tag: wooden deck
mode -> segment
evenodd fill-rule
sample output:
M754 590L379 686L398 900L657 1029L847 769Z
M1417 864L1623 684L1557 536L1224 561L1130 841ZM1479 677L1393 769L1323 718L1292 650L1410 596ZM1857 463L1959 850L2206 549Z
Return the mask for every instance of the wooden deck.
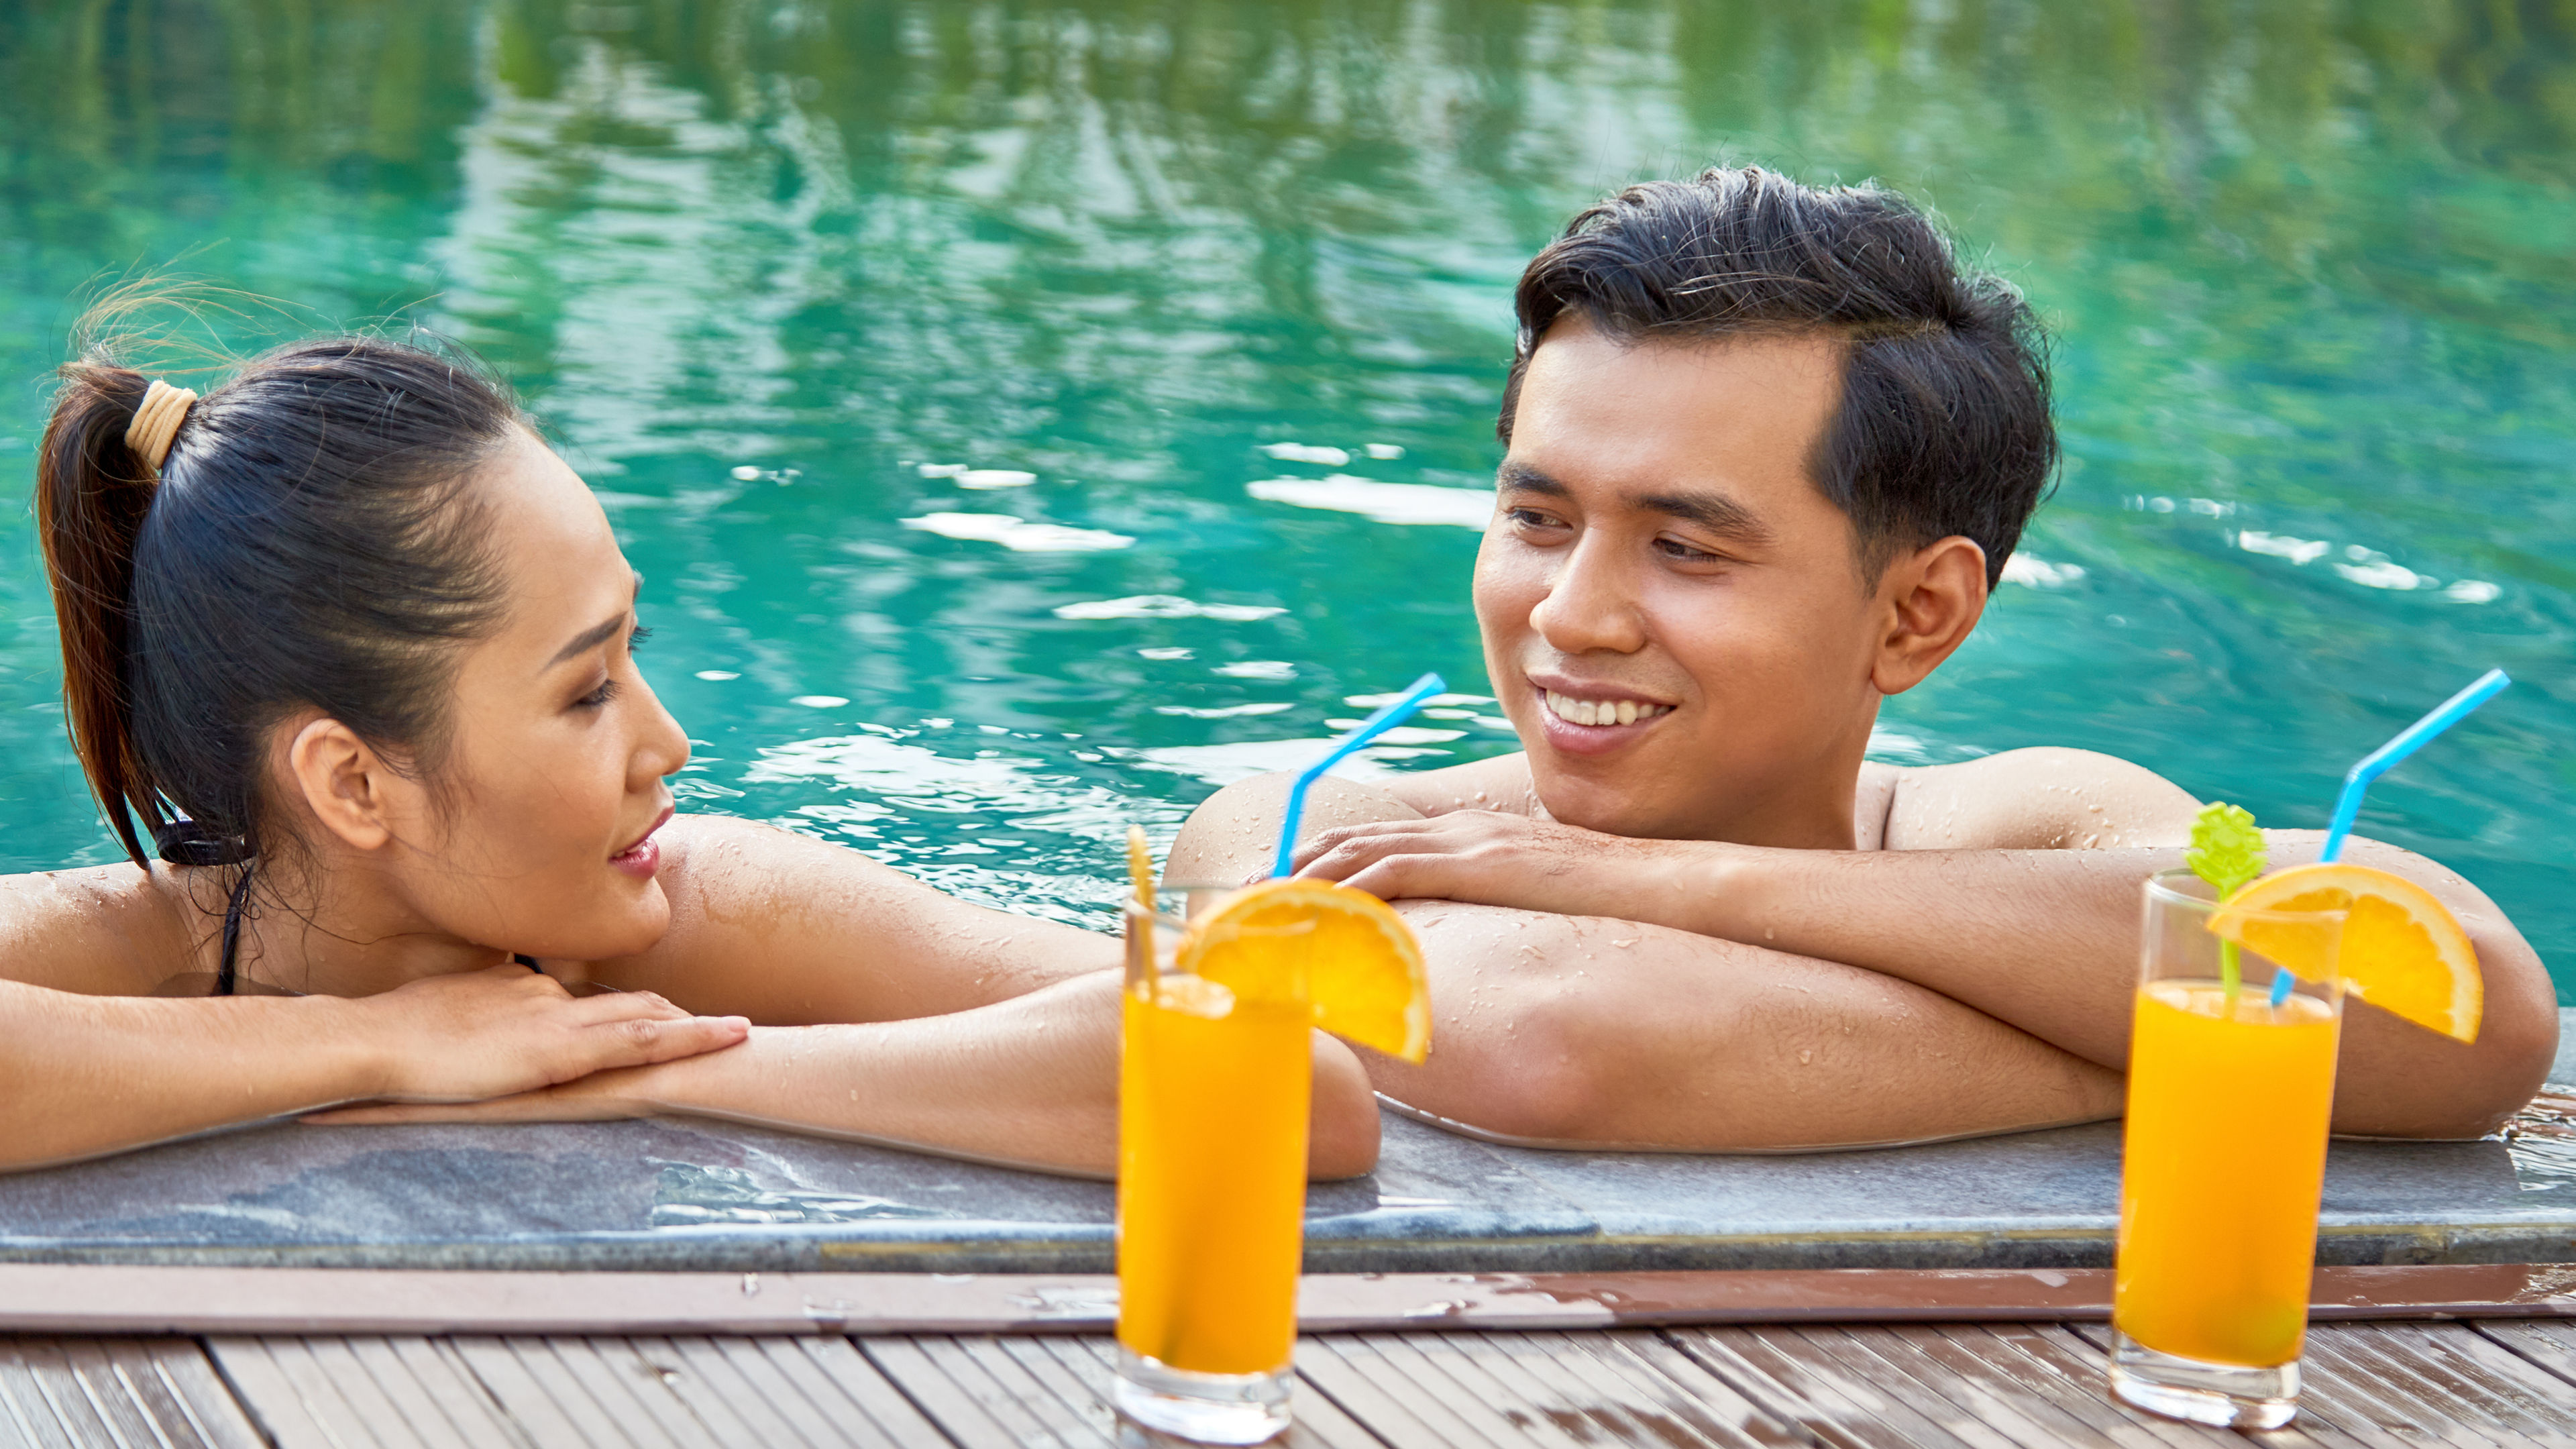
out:
M1097 1334L776 1335L0 1337L0 1445L320 1449L665 1446L1106 1446L1120 1441L1104 1402L1112 1345ZM2104 1396L2100 1325L2047 1323L1911 1324L1750 1325L1583 1331L1320 1334L1300 1342L1294 1445L1350 1449L1633 1444L1660 1446L2172 1446L2242 1442L2237 1436L2149 1419ZM2253 1438L2282 1446L2576 1446L2576 1322L2540 1319L2319 1325L2309 1339L2306 1411L2291 1429Z

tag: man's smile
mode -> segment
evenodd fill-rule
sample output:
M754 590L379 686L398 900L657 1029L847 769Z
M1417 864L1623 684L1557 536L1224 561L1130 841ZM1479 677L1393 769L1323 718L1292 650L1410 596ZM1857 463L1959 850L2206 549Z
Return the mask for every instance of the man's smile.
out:
M1590 755L1611 752L1635 741L1653 722L1672 712L1676 706L1622 686L1573 680L1559 675L1527 675L1538 710L1540 724L1550 746L1568 753Z

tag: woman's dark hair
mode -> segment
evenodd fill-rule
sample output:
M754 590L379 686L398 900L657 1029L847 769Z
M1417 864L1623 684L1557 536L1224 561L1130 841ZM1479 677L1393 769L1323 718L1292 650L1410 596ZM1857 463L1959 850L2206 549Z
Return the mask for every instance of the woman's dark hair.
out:
M1583 211L1525 269L1517 291L1518 340L1497 430L1508 445L1525 370L1551 325L1570 310L1621 338L1672 342L1809 331L1839 338L1846 348L1841 403L1812 468L1818 485L1854 521L1865 575L1874 579L1894 549L1961 534L1982 546L1992 588L2046 487L2057 457L2044 335L2018 291L1999 277L1963 269L1939 231L1904 198L1876 187L1813 188L1757 167L1709 169L1692 181L1635 185Z
M467 486L471 473L525 423L506 388L465 358L373 337L337 336L297 342L254 359L189 409L158 469L127 444L127 433L152 379L115 361L112 346L85 343L63 378L42 446L35 506L64 649L67 724L84 769L116 835L138 865L177 815L203 840L234 843L206 860L235 859L276 843L266 778L271 727L307 707L339 720L404 769L433 770L442 740L455 644L487 632L499 619L498 587Z

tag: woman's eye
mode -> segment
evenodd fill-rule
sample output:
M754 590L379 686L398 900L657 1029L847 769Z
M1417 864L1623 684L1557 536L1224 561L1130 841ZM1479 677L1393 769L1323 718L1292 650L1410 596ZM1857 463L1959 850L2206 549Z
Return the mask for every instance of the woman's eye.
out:
M653 630L648 626L637 624L630 632L626 645L631 652L642 647L650 640Z
M616 697L619 688L615 679L610 679L576 701L577 706L584 708L598 708L604 706Z

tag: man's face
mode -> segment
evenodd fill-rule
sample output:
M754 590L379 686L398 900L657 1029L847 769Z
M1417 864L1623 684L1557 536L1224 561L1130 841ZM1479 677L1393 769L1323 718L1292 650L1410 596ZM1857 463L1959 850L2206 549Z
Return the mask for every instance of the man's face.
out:
M1884 610L1859 572L1852 522L1813 483L1809 465L1840 401L1842 359L1834 340L1812 336L1759 337L1708 343L1625 343L1572 316L1552 327L1527 369L1473 588L1490 677L1527 750L1540 802L1563 822L1630 836L1720 838L1760 844L1813 844L1816 829L1849 830L1851 785L1879 699L1871 674Z

